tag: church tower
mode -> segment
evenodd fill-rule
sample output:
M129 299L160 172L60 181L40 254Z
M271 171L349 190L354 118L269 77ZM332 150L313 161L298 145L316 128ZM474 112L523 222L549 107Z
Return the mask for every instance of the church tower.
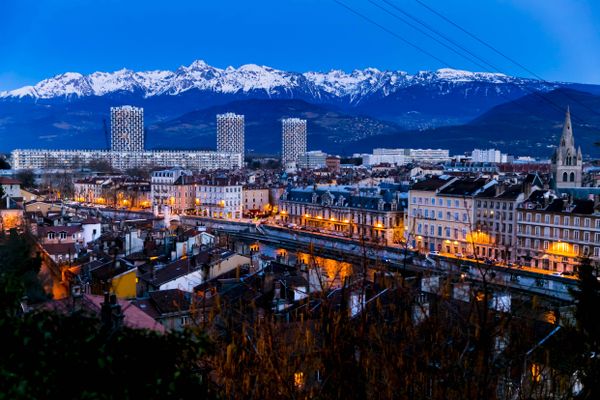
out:
M556 189L581 187L582 183L582 159L581 148L576 149L575 147L569 108L567 108L562 134L559 145L556 150L552 158L552 167L554 180Z

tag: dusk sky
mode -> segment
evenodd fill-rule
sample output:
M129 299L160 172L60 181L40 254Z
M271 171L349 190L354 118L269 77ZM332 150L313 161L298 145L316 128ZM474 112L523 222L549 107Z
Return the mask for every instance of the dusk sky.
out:
M400 36L415 43L444 62L424 54L330 0L181 1L120 0L0 0L0 90L11 90L68 71L87 73L127 68L135 70L173 69L199 59L220 68L253 63L294 71L342 69L347 71L367 67L401 70L411 73L447 67L479 71L483 69L462 58L377 8L367 0L340 0ZM600 0L422 0L427 4L485 40L547 80L600 83ZM413 0L388 0L426 22L508 74L522 76L530 75L479 44L437 17ZM389 8L382 0L373 1Z

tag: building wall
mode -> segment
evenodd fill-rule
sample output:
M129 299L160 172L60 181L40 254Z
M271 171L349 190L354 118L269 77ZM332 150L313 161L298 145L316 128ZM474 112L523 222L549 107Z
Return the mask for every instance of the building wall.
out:
M408 212L405 216L405 235L410 245L422 251L438 251L453 254L460 253L464 255L474 253L468 235L473 229L474 213L473 198L441 195L433 191L410 190Z
M111 283L111 287L115 295L119 298L131 299L136 297L137 273L137 268L133 268L112 278Z
M224 152L245 154L245 138L244 115L238 115L234 113L217 114L217 151Z
M288 163L296 163L299 155L307 152L307 121L303 119L295 118L282 119L282 163L284 166Z
M138 152L128 151L82 150L57 150L35 149L18 149L11 152L11 164L15 170L26 169L53 169L57 168L69 170L80 168L92 161L108 161L113 168L120 170L143 167L179 167L191 169L195 171L206 170L242 168L243 162L243 156L238 153L229 153L209 151L142 151Z
M196 198L200 199L197 206L198 214L216 218L234 218L238 219L242 217L242 185L225 185L199 184L197 187Z
M517 213L517 255L520 263L534 267L555 271L574 271L575 267L579 262L577 258L586 255L597 261L600 260L600 217L595 215L552 212L536 210L519 209Z
M329 233L345 237L360 238L388 245L399 242L402 236L403 222L403 211L390 211L368 210L347 207L331 206L324 206L319 204L298 202L287 200L282 200L280 206L280 214L283 221L287 223L292 223L304 228L315 229L323 233Z
M111 151L140 152L144 151L144 133L143 108L139 108L130 106L123 106L119 107L111 107Z
M271 207L269 201L269 188L243 188L242 193L242 201L243 211L247 212L251 210L256 210L265 211Z

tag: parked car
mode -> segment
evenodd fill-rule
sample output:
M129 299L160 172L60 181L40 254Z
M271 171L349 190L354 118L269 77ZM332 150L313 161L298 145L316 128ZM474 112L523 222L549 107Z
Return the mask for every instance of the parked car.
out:
M460 253L455 253L455 256L458 258L463 258L463 254L459 252Z
M469 259L474 259L476 258L475 255L471 254L469 254L465 257Z
M433 250L435 251L431 251L427 254L428 258L430 256L438 256L441 254L439 253L441 252L437 251Z

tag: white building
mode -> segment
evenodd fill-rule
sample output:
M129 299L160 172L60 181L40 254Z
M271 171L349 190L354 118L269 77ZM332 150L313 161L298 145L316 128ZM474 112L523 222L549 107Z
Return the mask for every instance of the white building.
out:
M244 115L238 115L234 113L217 114L217 151L224 152L245 154L245 138Z
M301 169L312 169L323 168L326 166L326 162L328 154L323 152L319 150L310 151L300 154L297 159L297 167Z
M284 166L288 163L296 163L299 155L307 152L307 122L305 119L293 118L287 118L282 120L282 163Z
M151 198L153 206L173 205L178 189L174 183L182 176L192 176L192 171L179 168L174 168L172 169L153 172L151 178Z
M488 149L484 150L478 149L474 149L471 154L472 162L489 163L504 163L508 161L508 157L507 154L503 154L500 150L494 149Z
M196 171L205 170L241 168L243 159L241 153L229 153L210 151L151 151L135 152L96 150L56 150L34 149L16 149L11 152L11 164L15 170L26 169L51 169L55 168L66 169L78 169L93 161L103 160L109 162L114 169L125 170L130 168L165 167L180 167Z
M362 155L363 165L371 166L386 163L393 165L405 165L409 163L423 163L434 164L448 161L450 159L449 154L449 150L445 149L403 149L401 148L395 149L375 148L372 154L366 154Z
M140 152L144 151L144 133L143 108L139 108L130 106L123 106L119 107L111 107L111 151Z
M0 177L0 185L5 196L12 197L21 197L20 181L11 178L5 177Z
M242 217L242 185L225 178L217 178L198 183L196 187L197 210L199 215L218 218L238 219Z

